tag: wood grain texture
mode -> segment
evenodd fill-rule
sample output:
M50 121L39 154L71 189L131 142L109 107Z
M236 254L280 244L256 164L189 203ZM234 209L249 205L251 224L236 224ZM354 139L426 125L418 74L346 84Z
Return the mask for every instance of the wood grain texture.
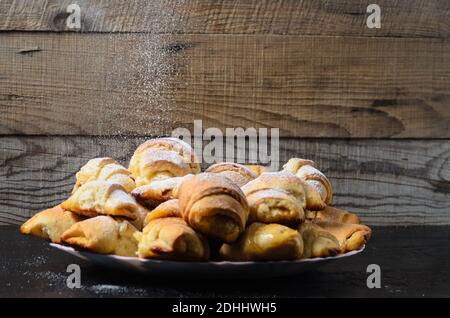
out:
M229 127L278 127L283 137L408 138L450 138L450 42L442 39L320 37L265 35L178 35L166 36L142 34L16 33L0 33L0 134L100 135L154 135L170 133L173 128L192 124L194 119L203 119L205 126L222 128Z
M315 160L320 168L330 179L334 187L334 204L358 213L367 224L374 225L437 225L450 224L450 142L442 140L359 140L311 139L281 139L280 144L280 159L281 165L292 157L298 156ZM31 215L47 207L57 204L67 197L74 183L74 174L89 159L101 156L111 156L126 164L137 146L144 138L81 137L5 136L0 139L0 224L18 224Z
M129 1L111 0L33 0L2 0L0 4L0 30L51 31L67 31L66 20L68 16L66 9L69 4L76 3L80 5L82 18L81 32L128 32L230 34L280 34L303 35L342 35L365 36L420 37L433 37L448 38L450 34L448 23L450 16L450 3L446 0L380 0L376 2L382 8L382 26L379 30L366 28L367 6L374 2L367 0L329 0L323 1L301 0L196 0L192 1L136 0Z

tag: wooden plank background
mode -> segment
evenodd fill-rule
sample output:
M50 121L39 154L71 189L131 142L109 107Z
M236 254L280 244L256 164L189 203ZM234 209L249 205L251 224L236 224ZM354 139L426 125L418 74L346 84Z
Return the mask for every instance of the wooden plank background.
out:
M356 211L369 224L407 225L424 223L438 225L448 222L450 181L450 143L441 141L393 140L341 140L331 139L304 140L293 138L280 141L280 166L293 156L312 158L331 179L335 193L334 204ZM134 150L146 138L140 137L66 137L19 137L12 136L0 138L0 146L4 151L0 158L0 204L3 208L0 212L0 222L9 223L21 222L26 217L50 205L56 205L67 197L74 183L74 173L89 159L107 154L127 165Z
M203 119L206 125L221 128L237 126L252 127L280 127L282 137L347 137L450 138L450 42L437 39L274 36L270 35L186 35L161 38L157 36L120 34L114 35L93 34L19 33L3 34L0 52L0 62L3 66L0 75L0 110L4 114L0 120L0 134L73 134L77 135L166 134L174 128L191 123L195 119ZM21 51L39 46L40 52L20 53ZM150 115L145 121L142 115Z
M202 118L204 127L279 127L281 137L280 160L284 162L291 156L304 156L316 160L332 180L336 190L335 203L359 212L365 221L373 225L450 224L450 40L450 0L419 0L377 1L382 9L382 29L369 29L365 26L367 1L258 0L134 1L1 0L0 8L0 224L16 224L38 210L62 200L70 189L74 174L81 165L91 157L108 155L126 161L136 145L148 135L167 135L175 127L191 127L193 120ZM82 16L81 33L66 28L66 6L74 2L80 4Z
M302 0L180 0L176 1L158 0L134 0L130 1L114 0L1 0L0 5L0 30L43 31L69 31L66 26L66 7L74 2L81 6L82 25L81 32L134 32L206 34L271 34L294 35L317 35L336 36L334 35L397 37L427 37L448 38L450 34L448 23L450 16L450 3L446 0L381 0L375 1L382 9L383 25L381 29L369 29L365 27L367 6L374 2L366 0L324 0L320 1Z

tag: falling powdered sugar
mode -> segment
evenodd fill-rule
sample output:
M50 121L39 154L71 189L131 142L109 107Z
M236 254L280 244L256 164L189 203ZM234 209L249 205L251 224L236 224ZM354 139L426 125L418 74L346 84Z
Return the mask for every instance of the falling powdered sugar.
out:
M111 65L107 78L107 92L111 94L107 95L101 111L107 113L107 122L99 122L99 132L103 130L101 126L104 125L108 127L109 135L120 136L122 140L130 135L167 135L175 122L173 115L175 111L174 90L174 85L180 69L184 64L182 51L183 45L175 38L174 33L181 33L186 24L180 13L186 0L170 2L158 1L150 1L142 3L140 19L147 24L141 28L149 31L145 33L128 34L111 33L110 38L112 55L107 63Z

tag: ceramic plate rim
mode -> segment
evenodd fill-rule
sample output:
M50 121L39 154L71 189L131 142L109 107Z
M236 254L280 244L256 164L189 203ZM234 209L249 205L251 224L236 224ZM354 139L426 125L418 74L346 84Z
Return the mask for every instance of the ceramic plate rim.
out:
M129 262L134 262L138 261L145 264L153 263L156 264L196 264L225 265L241 266L259 264L290 264L313 263L345 258L351 256L357 255L365 250L366 245L364 245L358 250L356 250L334 256L319 258L315 258L295 260L269 261L244 261L240 262L228 261L219 261L197 262L179 261L167 260L147 259L136 257L131 257L96 253L88 251L81 251L69 246L56 243L49 243L52 247L74 255L81 256L86 255L96 257L100 257L105 259L118 260Z

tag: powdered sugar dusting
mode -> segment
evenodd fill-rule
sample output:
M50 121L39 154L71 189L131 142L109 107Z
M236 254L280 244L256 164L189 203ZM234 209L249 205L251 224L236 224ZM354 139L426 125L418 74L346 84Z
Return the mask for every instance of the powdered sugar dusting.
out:
M107 75L107 91L111 93L106 99L101 111L108 113L108 123L100 123L99 131L102 132L102 125L106 125L111 135L120 136L122 142L130 135L167 135L174 121L173 114L175 105L173 92L175 80L178 75L180 65L184 65L182 52L183 45L178 42L173 31L180 32L187 24L181 10L186 0L172 2L158 1L140 2L144 18L140 17L147 25L142 28L150 31L146 33L124 34L111 33L110 38L113 52L109 62L112 67ZM122 122L127 117L127 123ZM105 141L99 138L100 143Z

